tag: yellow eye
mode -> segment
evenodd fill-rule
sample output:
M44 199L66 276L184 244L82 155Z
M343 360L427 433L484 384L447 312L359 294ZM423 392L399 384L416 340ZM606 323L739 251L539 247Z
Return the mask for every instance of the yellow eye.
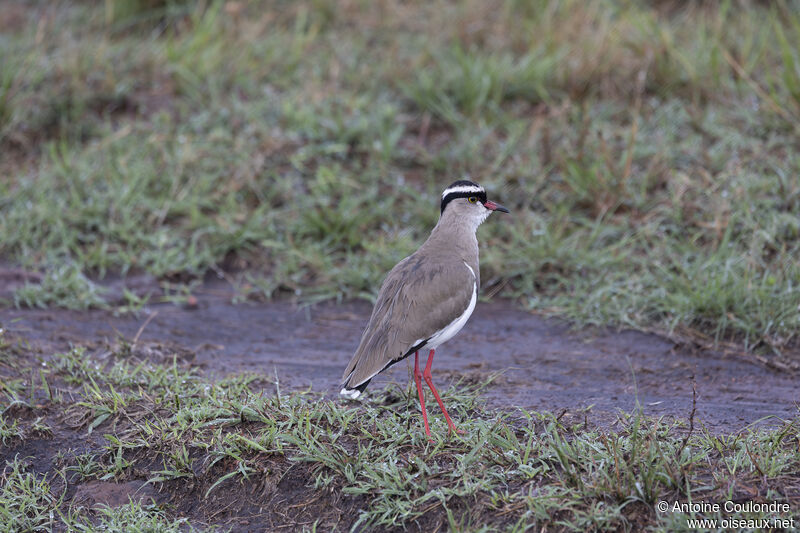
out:
M474 197L469 197L468 200L469 202L474 204L475 203L477 202L477 197L472 196Z

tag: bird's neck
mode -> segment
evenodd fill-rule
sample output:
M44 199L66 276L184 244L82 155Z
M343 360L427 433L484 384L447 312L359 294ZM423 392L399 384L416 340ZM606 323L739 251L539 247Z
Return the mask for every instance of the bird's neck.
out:
M467 220L455 220L446 214L439 221L432 231L426 243L427 244L436 246L438 250L450 249L457 253L464 260L471 264L477 264L478 258L478 243L476 235L477 225L471 223Z

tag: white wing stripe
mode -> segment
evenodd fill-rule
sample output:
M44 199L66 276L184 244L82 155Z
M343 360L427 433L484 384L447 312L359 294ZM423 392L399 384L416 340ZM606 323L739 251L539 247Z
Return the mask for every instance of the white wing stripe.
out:
M476 276L474 271L466 261L463 261L466 267L469 269L473 276L473 280L474 278L475 280Z

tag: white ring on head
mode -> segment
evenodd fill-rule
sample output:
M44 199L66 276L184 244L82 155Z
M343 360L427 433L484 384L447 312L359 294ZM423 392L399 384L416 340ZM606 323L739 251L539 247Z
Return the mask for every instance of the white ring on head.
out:
M442 200L449 194L454 193L473 193L477 194L486 192L483 187L472 185L462 185L460 186L452 187L445 190L442 194Z

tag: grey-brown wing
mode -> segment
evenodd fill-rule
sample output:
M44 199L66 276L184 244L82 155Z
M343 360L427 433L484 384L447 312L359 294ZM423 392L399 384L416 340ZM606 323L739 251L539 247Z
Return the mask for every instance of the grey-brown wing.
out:
M398 263L389 273L380 290L373 312L357 349L343 375L343 382L350 388L356 387L393 363L405 357L411 349L448 325L461 315L468 306L477 281L471 270L461 261L442 262L423 259L415 254Z

